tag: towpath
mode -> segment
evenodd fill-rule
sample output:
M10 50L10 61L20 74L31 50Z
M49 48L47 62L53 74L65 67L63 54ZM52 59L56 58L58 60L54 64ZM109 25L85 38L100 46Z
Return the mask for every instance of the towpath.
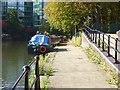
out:
M58 51L56 55L55 59L53 63L53 67L55 71L53 74L53 76L50 76L49 81L49 88L115 88L115 86L108 84L106 80L107 80L108 76L101 68L93 63L89 60L88 59L86 55L81 47L75 47L70 43L72 42L68 42L66 46L61 46L57 47L58 49ZM107 90L109 89L101 89L103 90ZM115 89L111 89L109 90L114 90Z

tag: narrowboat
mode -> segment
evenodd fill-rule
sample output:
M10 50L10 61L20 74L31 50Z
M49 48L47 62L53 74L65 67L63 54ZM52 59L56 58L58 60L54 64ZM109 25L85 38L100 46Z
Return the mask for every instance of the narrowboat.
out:
M44 54L49 52L52 51L54 46L51 42L50 37L49 37L45 35L36 35L32 37L28 44L28 53L31 54Z

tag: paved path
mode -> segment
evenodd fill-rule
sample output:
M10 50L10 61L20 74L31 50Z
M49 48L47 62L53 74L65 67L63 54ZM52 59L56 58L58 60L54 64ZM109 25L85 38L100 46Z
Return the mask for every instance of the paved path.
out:
M61 46L56 48L58 48L58 52L53 63L53 67L55 71L53 76L50 76L49 81L50 79L49 88L112 88L115 86L110 85L106 82L107 76L107 74L101 69L96 65L92 63L88 59L82 48L78 47L76 47L72 46L70 42L69 42L67 46Z

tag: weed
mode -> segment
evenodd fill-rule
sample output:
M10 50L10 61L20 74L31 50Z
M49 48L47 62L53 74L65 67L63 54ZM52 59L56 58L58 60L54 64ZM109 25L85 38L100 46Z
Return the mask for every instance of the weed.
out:
M76 45L76 47L81 45L82 37L81 36L81 32L79 32L77 36L76 34L76 38L74 35L72 38L72 42L75 47Z
M44 90L48 90L49 77L48 75L45 75L45 77L42 82L44 83L42 85L43 89Z
M42 76L43 74L45 78L43 79L43 83L42 84L43 90L48 90L49 76L52 75L53 71L52 64L54 63L52 62L53 61L56 55L56 53L55 53L49 53L45 55L45 57L41 55L40 54L39 67L39 71ZM34 82L35 69L33 69L30 74L30 78L29 82L30 80L29 85L32 84L33 80ZM53 54L53 57L52 61L51 60L50 62L49 57Z
M30 73L29 78L29 87L31 85L34 80L35 71L34 73L35 70L32 70Z
M51 76L53 72L52 63L49 63L45 71L45 74L50 76L50 74Z
M89 59L94 63L100 65L102 69L110 75L109 79L107 80L106 81L111 84L119 86L117 85L120 85L120 78L117 74L115 70L111 69L106 63L103 59L102 61L102 57L100 55L96 54L96 51L91 48L93 47L88 47L90 48L85 49L85 51Z

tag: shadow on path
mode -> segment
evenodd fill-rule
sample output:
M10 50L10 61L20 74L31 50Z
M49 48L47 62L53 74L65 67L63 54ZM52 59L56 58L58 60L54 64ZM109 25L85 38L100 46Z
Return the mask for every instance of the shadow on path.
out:
M66 46L68 44L66 43L61 43L57 46Z
M59 48L55 48L54 51L59 52L65 52L69 50L62 48L57 49Z

